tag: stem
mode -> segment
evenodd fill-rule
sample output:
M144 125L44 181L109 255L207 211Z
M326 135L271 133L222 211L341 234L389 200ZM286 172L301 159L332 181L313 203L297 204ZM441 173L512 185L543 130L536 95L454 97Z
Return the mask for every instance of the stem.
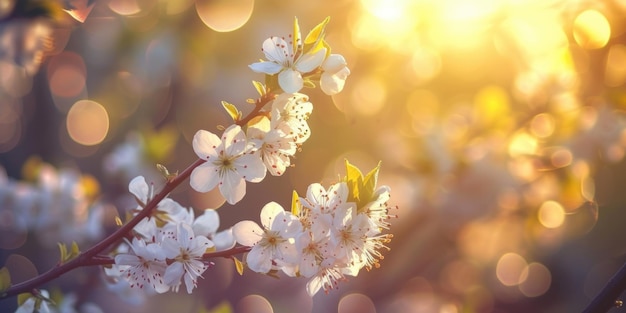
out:
M236 124L240 126L242 126L246 124L253 118L259 115L260 110L268 103L274 99L275 95L271 93L267 93L260 98L255 101L255 107L247 116L240 120L235 123Z
M616 300L626 288L626 263L619 269L616 273L596 296L583 312L584 313L600 313L609 311L611 308L616 307Z
M203 254L202 258L205 259L221 257L224 257L228 258L233 256L233 255L242 253L247 252L251 250L251 247L245 246L237 246L228 250L212 252Z

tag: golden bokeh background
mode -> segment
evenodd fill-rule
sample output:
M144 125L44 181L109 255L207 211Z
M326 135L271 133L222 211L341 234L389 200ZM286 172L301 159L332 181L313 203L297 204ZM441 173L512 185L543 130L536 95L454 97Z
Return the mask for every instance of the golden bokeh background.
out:
M70 18L54 24L40 20L3 22L0 46L6 51L0 60L0 162L10 176L20 180L25 161L34 154L58 167L70 166L99 179L102 197L124 210L115 199L124 194L132 174L159 179L153 164L164 163L171 171L182 170L195 159L190 142L198 128L216 132L231 122L220 104L222 100L235 104L245 113L253 109L245 100L256 96L251 81L264 79L246 66L262 58L261 44L267 37L288 35L296 15L304 33L330 15L326 38L335 53L343 54L352 72L342 93L329 98L318 89L305 89L315 107L309 122L312 134L283 177L267 177L261 184L248 184L248 196L234 207L226 204L214 193L198 194L185 185L173 192L172 198L197 210L220 206L221 227L228 227L242 219L258 220L259 209L270 200L288 205L292 189L302 194L311 182L333 183L342 172L344 158L366 171L382 160L380 183L390 185L398 217L391 222L394 239L380 267L339 284L339 290L309 298L304 288L305 280L283 277L278 280L248 271L240 278L227 260L217 260L193 295L169 294L152 297L141 307L108 300L115 296L101 287L83 288L81 294L109 311L148 312L191 311L228 305L238 312L580 312L626 258L625 229L626 127L623 111L626 103L626 1L484 0L322 0L318 1L236 0L96 0L83 24ZM109 156L122 144L138 147L142 162L129 166L122 174L111 171ZM61 280L63 292L73 291L76 282L94 283L85 276L98 271L71 274L75 281ZM20 251L2 247L0 261L13 260ZM36 262L36 253L30 257L40 272L48 268Z

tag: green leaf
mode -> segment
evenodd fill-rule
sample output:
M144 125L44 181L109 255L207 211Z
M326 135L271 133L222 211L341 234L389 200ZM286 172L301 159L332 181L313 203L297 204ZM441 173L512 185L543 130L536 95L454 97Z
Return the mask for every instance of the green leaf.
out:
M67 248L65 244L60 242L58 243L57 243L59 247L60 251L60 257L61 263L64 263L68 256L67 253Z
M307 45L313 44L318 42L319 40L323 38L325 32L325 28L328 23L330 19L330 17L326 17L323 21L313 28L307 35L304 41L304 44Z
M253 84L255 88L261 97L265 96L267 94L267 90L265 86L261 83L256 81L252 81Z
M360 196L361 196L360 200L365 203L361 203L364 205L371 201L377 184L378 174L381 166L381 162L379 161L378 165L367 174L363 180L363 188L359 191L361 192ZM361 207L363 206L358 206Z
M239 121L241 119L242 113L232 104L225 101L222 101L221 103L222 105L233 120L235 122Z
M233 260L235 264L236 268L237 271L239 275L243 275L244 266L242 262L235 257L232 257Z
M11 284L11 279L9 270L5 267L1 267L3 268L0 268L0 294L1 294L5 291L10 288Z
M74 240L72 243L70 256L68 257L71 259L77 257L80 253L80 251L78 245Z
M300 202L299 197L296 191L294 190L292 193L292 194L291 213L296 216L298 216L300 212L300 206L301 206Z
M346 176L344 179L348 186L349 190L348 201L351 202L359 202L360 196L360 188L363 184L363 176L360 170L355 166L349 163L349 162L346 158L345 162L346 166Z

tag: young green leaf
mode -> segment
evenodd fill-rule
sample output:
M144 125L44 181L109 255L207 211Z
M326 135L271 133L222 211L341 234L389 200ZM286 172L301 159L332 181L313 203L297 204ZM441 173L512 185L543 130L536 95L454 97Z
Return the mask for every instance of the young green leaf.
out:
M69 260L70 259L77 257L80 253L80 251L78 245L74 240L72 243L71 250L71 252L69 256Z
M222 101L221 103L222 105L233 120L235 122L239 121L241 119L242 115L242 113L232 104L225 101Z
M372 200L375 189L377 184L378 174L381 166L381 162L379 161L378 165L367 174L363 180L363 187L360 191L360 199L363 203L359 207L363 206Z
M252 82L255 88L261 97L265 96L267 94L267 90L265 86L261 82L253 81Z
M242 262L235 257L232 257L233 260L235 264L236 268L237 271L239 275L243 275L244 266Z
M314 44L315 43L319 42L319 40L323 38L325 32L325 28L328 23L330 19L330 17L326 17L323 21L316 26L309 32L305 38L304 43L306 45Z
M60 257L61 263L64 263L68 256L67 252L67 248L65 244L60 242L58 244L57 242L60 252Z
M360 189L363 184L363 176L361 172L357 167L353 165L346 159L345 161L346 167L346 176L343 180L347 183L349 190L348 201L353 202L359 202L360 196Z

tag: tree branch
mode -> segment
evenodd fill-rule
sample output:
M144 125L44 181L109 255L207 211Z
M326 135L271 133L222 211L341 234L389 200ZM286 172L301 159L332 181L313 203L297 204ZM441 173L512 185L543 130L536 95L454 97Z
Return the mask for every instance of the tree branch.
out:
M139 222L150 215L152 212L166 196L191 175L192 171L197 167L207 161L202 159L198 159L178 175L168 180L162 190L149 200L143 209L126 224L121 227L104 239L85 251L80 253L76 258L72 259L65 263L60 263L46 272L29 280L17 284L12 286L0 294L0 300L8 298L23 293L32 291L42 285L78 267L113 264L114 260L109 257L100 255L105 249L126 237ZM236 124L242 126L259 114L260 110L268 103L274 99L274 94L267 94L256 100L254 109L245 117L241 120L236 122ZM215 257L228 257L232 255L249 251L250 247L240 246L228 250L205 254L202 256L208 258Z
M583 312L584 313L603 313L608 311L612 308L617 306L615 301L626 288L626 263L619 269L616 273L596 296Z

